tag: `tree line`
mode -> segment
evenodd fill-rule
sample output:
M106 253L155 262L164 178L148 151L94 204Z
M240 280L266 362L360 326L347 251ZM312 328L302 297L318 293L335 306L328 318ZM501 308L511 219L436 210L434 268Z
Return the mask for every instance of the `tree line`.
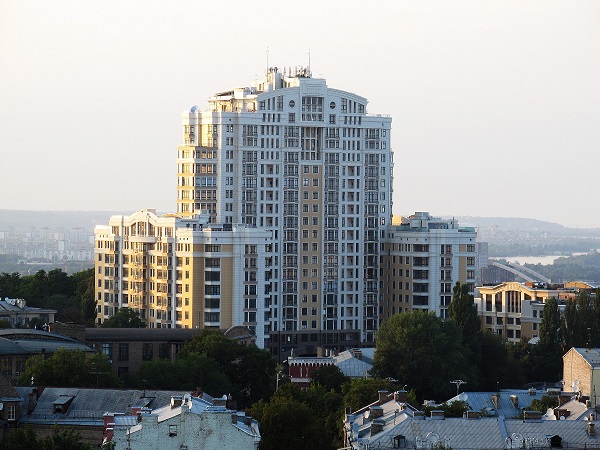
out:
M17 272L12 273L0 272L0 298L21 298L26 300L27 306L54 309L58 311L56 315L56 321L79 323L93 327L96 315L96 305L94 295L94 268L68 275L61 269L54 269L49 271L41 270L32 275L23 276Z

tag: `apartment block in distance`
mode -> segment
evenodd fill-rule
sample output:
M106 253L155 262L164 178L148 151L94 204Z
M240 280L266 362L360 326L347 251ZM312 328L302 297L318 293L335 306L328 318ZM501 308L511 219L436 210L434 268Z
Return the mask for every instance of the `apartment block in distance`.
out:
M95 227L95 254L97 319L98 325L125 306L137 311L150 328L212 328L226 330L235 326L247 326L257 339L257 345L264 346L264 326L263 315L259 314L259 304L269 292L269 282L265 264L271 259L272 231L238 225L209 223L206 215L184 218L174 214L159 216L152 210L143 210L128 216L112 216L108 226Z
M472 227L461 227L455 219L448 220L431 217L428 212L416 212L415 214L398 220L394 219L394 225L388 227L383 241L382 264L383 303L381 307L381 319L389 318L392 314L418 309L431 310L444 319L448 317L448 308L452 298L452 288L458 282L469 285L469 293L474 294L476 251L476 230Z
M539 337L540 328L544 305L549 298L555 298L559 305L559 310L563 311L567 300L574 300L580 292L585 291L592 295L597 285L576 281L561 284L529 281L524 283L516 282L506 282L491 286L481 286L476 289L475 303L482 321L482 328L500 335L513 342L517 342L522 338L529 339Z
M228 89L209 98L206 111L194 107L183 114L182 144L177 151L177 213L185 218L207 213L213 222L259 228L272 232L272 253L257 256L271 280L270 295L265 295L263 316L257 322L257 333L265 336L267 347L282 360L294 349L297 354L316 353L317 347L342 350L373 342L378 323L380 243L390 222L392 201L392 154L390 146L391 117L367 114L367 99L350 92L329 87L324 79L313 78L308 68L283 69L270 68L263 79L245 87Z

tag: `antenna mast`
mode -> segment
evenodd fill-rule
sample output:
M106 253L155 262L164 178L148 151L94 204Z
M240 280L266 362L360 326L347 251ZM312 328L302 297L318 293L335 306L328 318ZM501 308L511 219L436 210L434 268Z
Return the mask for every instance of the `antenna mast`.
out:
M458 379L450 382L451 384L455 384L456 385L457 393L456 395L458 396L459 395L459 391L460 385L464 384L468 383L467 382L460 379Z
M266 73L268 73L269 67L269 49L267 46L266 51Z

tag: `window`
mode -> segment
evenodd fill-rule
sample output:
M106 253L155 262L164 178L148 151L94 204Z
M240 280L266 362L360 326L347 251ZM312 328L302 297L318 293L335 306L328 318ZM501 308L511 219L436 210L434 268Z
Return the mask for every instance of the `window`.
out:
M118 372L117 374L120 379L126 378L128 375L128 367L118 367Z
M7 420L12 421L16 420L16 406L14 405L9 405L7 409Z
M142 356L142 360L145 361L149 361L153 359L153 344L151 343L143 343Z
M112 343L102 343L102 353L107 356L110 361L112 358Z
M177 436L177 425L169 425L169 435L170 437Z
M129 344L127 343L120 343L118 349L118 360L121 361L128 361L129 359Z

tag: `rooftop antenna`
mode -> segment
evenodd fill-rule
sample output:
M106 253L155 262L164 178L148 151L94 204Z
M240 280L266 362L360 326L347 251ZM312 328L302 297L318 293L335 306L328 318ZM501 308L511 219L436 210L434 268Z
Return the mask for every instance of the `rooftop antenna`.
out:
M308 51L308 74L310 77L311 71L311 59L310 48Z
M458 397L459 393L460 385L464 384L468 383L467 382L460 379L457 379L452 381L449 383L457 385L456 386L457 392L456 396L457 395Z
M267 46L266 51L266 71L268 74L269 66L269 49Z

